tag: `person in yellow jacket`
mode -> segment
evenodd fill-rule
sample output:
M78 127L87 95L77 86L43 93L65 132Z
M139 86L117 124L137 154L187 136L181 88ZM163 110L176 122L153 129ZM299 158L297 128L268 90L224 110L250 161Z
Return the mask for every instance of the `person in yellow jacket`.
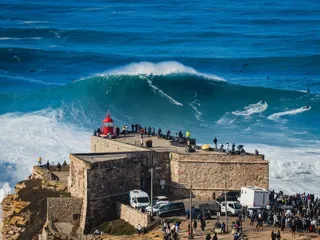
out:
M188 130L186 133L186 138L190 138L190 132Z
M42 158L40 156L38 159L38 165L39 167L42 163Z

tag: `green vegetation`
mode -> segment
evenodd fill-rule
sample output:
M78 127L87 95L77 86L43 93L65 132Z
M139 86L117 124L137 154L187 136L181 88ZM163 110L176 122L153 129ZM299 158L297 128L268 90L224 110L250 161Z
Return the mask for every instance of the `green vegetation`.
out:
M58 191L61 197L71 197L71 193L65 190L60 190Z
M99 230L112 235L132 235L136 233L136 229L128 223L125 221L121 219L117 219L117 220L109 222L110 221L106 221L101 224L97 227L92 230L92 234L95 230L95 229L99 229Z

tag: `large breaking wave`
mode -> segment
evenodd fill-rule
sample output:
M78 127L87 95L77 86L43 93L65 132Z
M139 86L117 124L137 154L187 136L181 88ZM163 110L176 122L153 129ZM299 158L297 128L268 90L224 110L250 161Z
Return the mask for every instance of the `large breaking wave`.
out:
M287 168L291 165L277 163L277 158L288 153L289 146L286 151L281 153L281 149L276 151L278 155L274 155L268 158L269 146L280 145L298 145L302 137L315 138L320 134L315 126L320 112L319 105L320 99L314 95L296 91L278 90L260 87L249 87L227 83L222 77L201 73L192 68L176 62L164 62L156 64L143 62L130 64L126 66L108 70L103 73L80 79L72 83L61 86L50 86L50 88L26 92L0 94L0 118L2 125L2 132L5 136L1 141L1 161L12 170L12 176L0 180L2 188L1 195L5 195L9 190L7 182L12 187L15 181L22 180L27 174L39 155L50 161L61 161L67 158L69 152L89 150L89 137L91 130L98 126L109 109L117 125L137 123L144 125L150 125L164 129L170 128L172 132L182 130L189 130L199 141L211 143L213 137L217 136L221 142L249 142L253 147L258 146L260 151L266 154L266 158L271 160L271 175L276 179L281 179L288 175L288 171L278 171L277 168ZM286 122L271 121L266 117L285 112L289 109L297 109L308 104L313 109L295 115L289 114L281 114L281 118L286 118ZM310 162L303 176L314 176L319 166ZM292 176L301 176L294 167L290 167ZM295 163L300 167L299 153L297 153Z

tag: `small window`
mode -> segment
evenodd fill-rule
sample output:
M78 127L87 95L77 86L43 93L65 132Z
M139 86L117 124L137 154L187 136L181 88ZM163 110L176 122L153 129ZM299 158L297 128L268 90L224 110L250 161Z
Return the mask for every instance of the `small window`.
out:
M80 218L80 214L73 214L73 220L79 220Z

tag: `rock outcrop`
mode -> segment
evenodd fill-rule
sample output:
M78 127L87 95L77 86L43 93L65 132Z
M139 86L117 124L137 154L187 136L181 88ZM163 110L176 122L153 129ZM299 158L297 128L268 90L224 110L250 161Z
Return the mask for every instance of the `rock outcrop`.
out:
M61 188L58 189L53 187L51 183L49 187L44 180L36 179L30 179L18 183L15 188L15 193L4 198L1 204L2 210L2 220L3 224L2 229L2 233L3 239L32 239L36 234L40 233L46 221L47 203L47 197L59 197L65 194Z

